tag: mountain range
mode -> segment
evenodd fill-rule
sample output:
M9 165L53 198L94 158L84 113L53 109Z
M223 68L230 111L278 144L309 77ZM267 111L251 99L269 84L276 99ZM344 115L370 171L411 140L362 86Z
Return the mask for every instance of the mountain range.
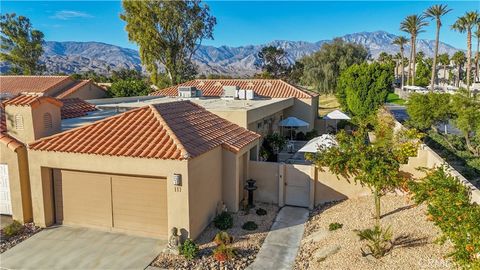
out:
M142 70L142 67L138 51L100 42L65 42L47 41L44 46L44 53L40 60L47 66L47 73L80 73L92 70L98 73L105 74L112 70L124 68ZM287 58L290 63L319 50L323 44L331 40L323 40L316 42L294 41L277 40L262 45L249 45L237 47L223 46L218 47L201 45L193 58L198 67L199 74L224 74L238 77L250 76L258 71L255 64L258 60L258 53L262 47L271 45L282 48L287 52ZM350 34L341 37L344 41L360 44L366 47L374 59L382 52L386 52L390 54L396 54L399 50L398 46L392 45L393 40L398 36L384 31L365 32ZM428 56L433 56L435 40L418 40L417 51L422 51ZM458 50L452 46L440 42L439 53L447 53L451 55ZM409 53L410 48L407 44L405 56Z

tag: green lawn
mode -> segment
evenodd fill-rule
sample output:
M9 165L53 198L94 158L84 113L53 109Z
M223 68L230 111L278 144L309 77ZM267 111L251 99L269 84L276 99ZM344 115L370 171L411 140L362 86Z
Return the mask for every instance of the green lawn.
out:
M397 94L393 93L388 93L386 100L386 103L391 103L399 105L405 105L406 101L405 100L400 98Z

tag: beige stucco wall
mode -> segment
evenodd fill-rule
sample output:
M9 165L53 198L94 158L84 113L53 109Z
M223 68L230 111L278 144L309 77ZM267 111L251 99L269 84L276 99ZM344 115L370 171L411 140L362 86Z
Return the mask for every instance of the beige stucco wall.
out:
M249 167L250 177L256 181L256 186L259 188L255 191L254 196L255 200L262 202L278 204L279 191L278 190L279 185L278 178L279 176L278 171L279 163L254 161L249 161Z
M37 151L30 151L29 157L31 188L33 211L33 218L37 225L44 226L48 226L53 224L53 207L50 205L53 198L49 190L51 183L51 168L118 174L141 176L162 177L167 177L167 195L168 215L168 228L175 227L188 232L190 228L189 203L189 198L188 194L189 190L188 180L189 174L187 161L148 159L141 159L126 157L117 157L94 155L68 153ZM180 188L174 186L172 179L174 173L182 174L183 184Z
M74 83L74 80L71 78L67 78L57 85L44 93L45 95L50 96L55 96L60 93L63 89Z
M213 150L203 154L200 156L195 158L188 163L189 179L188 177L189 195L190 237L195 238L199 235L208 224L212 221L216 214L217 207L222 202L222 147L220 146Z
M103 98L107 96L107 92L104 89L92 82L90 82L85 85L81 87L77 90L71 94L64 97L62 98L79 98L85 100Z
M305 99L295 99L293 106L285 110L285 114L284 118L291 116L297 117L298 118L309 123L309 127L305 128L300 128L297 130L304 132L311 130L315 128L315 121L317 117L318 111L318 97L313 98Z
M6 120L7 128L9 135L24 143L29 143L43 137L52 135L59 132L61 129L61 111L60 107L48 102L43 102L40 104L34 104L33 107L27 106L15 106L9 105L5 106ZM51 116L52 122L52 127L47 129L45 128L44 121L44 114L48 112ZM20 115L23 119L23 129L15 129L15 117Z
M12 218L21 222L32 222L32 209L30 191L30 185L28 171L28 161L27 152L24 147L20 147L13 151L3 144L0 144L0 164L7 164L8 166L9 181L10 195L12 207Z
M247 128L247 115L245 111L238 111L218 110L208 110L211 112L222 118L227 119L227 120L240 126L241 127Z

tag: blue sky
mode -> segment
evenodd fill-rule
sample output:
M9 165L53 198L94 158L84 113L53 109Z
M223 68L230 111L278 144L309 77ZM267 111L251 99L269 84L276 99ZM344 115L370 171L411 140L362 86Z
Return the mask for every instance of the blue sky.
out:
M399 29L399 23L405 16L416 13L420 13L433 3L446 3L454 10L445 16L441 36L441 40L458 48L466 48L464 35L456 33L449 29L452 23L467 10L480 10L480 5L478 1L448 1L444 2L414 1L395 2L391 1L356 1L352 2L344 1L330 2L326 1L312 2L287 1L275 2L271 1L263 2L256 1L242 2L226 1L207 1L213 15L217 17L217 25L214 32L215 40L206 40L203 44L218 46L224 45L233 46L264 43L273 40L299 40L313 42L355 32L383 30L396 34L403 34ZM32 2L22 1L2 1L0 7L1 13L15 13L29 17L36 28L44 32L46 40L63 41L98 41L136 49L135 44L129 42L127 34L124 30L124 22L118 18L122 10L120 1L36 1ZM430 25L425 33L421 34L420 38L434 39L434 24Z

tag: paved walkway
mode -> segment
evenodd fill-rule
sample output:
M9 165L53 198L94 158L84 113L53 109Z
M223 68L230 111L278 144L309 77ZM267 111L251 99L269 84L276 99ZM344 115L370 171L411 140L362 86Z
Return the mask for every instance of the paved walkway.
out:
M261 248L255 260L247 269L254 270L267 270L274 269L278 270L283 269L293 269L294 262L302 239L305 227L305 222L308 218L309 211L304 208L292 207L286 206L281 209L276 218L274 223Z
M62 226L57 228L47 228L0 255L0 269L88 269L136 269L143 270L151 263L164 247L167 241L108 232L82 228L73 228Z

